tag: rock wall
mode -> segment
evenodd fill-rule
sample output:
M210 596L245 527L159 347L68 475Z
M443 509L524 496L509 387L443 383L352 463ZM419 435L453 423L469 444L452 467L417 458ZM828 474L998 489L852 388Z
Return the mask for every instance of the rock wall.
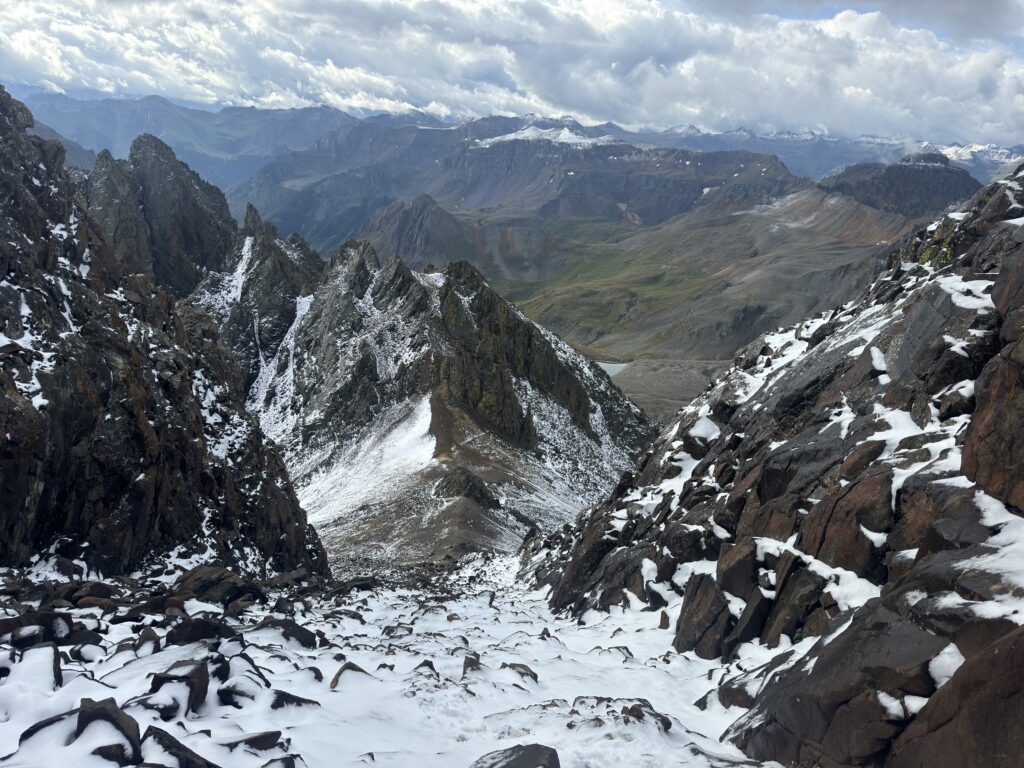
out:
M326 566L317 536L306 524L279 453L265 442L257 425L244 409L243 379L209 317L193 308L181 307L144 274L128 274L64 173L61 145L25 134L33 119L24 107L0 89L0 198L5 201L0 226L0 413L0 562L22 565L47 552L111 574L132 571L156 555L222 560L250 573L303 567L321 572Z
M208 271L224 271L236 236L236 225L221 191L203 180L185 164L179 161L168 146L152 135L144 134L134 140L127 160L115 160L107 151L101 152L86 187L89 211L96 219L106 240L113 245L126 270L141 272L153 278L156 283L178 297L187 296Z

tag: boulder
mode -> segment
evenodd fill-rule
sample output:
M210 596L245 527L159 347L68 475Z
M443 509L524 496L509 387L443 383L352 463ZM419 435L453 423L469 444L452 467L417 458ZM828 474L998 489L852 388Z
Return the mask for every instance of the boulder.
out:
M495 751L482 756L472 763L471 768L560 768L561 764L556 750L540 744L526 744Z
M185 709L181 714L198 711L205 702L209 687L209 671L206 661L183 661L175 664L167 672L155 674L151 681L149 693L153 694L159 691L167 683L183 683L189 691Z
M158 748L176 760L178 768L221 768L218 765L206 759L183 744L165 730L151 725L147 729L143 737L143 744L148 741L153 741Z
M209 565L200 565L182 574L175 583L174 591L180 594L193 595L200 600L225 606L241 598L249 596L255 599L264 599L265 595L261 589L227 568Z
M719 586L710 575L700 574L690 578L684 592L682 609L676 625L676 630L673 646L679 653L693 651L702 658L711 659L721 656L724 639L731 630L735 622L728 610L728 602Z
M225 639L237 636L237 632L223 623L214 619L198 617L184 619L167 633L166 640L167 644L184 645L204 640Z
M757 549L755 542L751 539L745 539L734 545L724 544L721 549L717 564L717 583L721 589L742 599L746 600L752 592L756 589Z
M759 694L754 708L729 729L728 736L756 760L775 760L783 764L845 766L875 766L902 727L892 727L893 718L877 696L879 691L894 700L909 695L928 698L936 689L929 671L929 663L949 642L924 630L873 600L855 614L847 630L818 643L810 652L808 661L781 671Z
M1018 768L1024 755L1024 732L1019 725L1024 719L1024 627L1016 629L969 658L935 694L896 740L884 764L886 768L928 768L946 765L962 768Z
M100 721L110 724L122 735L127 743L127 750L124 744L114 744L98 747L93 753L118 763L118 765L136 764L141 761L141 742L139 725L135 720L119 708L112 697L98 702L87 698L81 700L77 715L75 738L80 737L90 724Z

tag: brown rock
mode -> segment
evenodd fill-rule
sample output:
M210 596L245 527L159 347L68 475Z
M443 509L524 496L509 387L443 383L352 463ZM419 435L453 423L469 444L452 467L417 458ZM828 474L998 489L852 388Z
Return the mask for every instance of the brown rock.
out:
M913 721L895 742L884 768L931 768L935 766L955 766L959 768L1019 768L1024 752L1024 730L1019 726L1024 720L1024 627L1020 627L967 660L946 684L935 693Z
M757 547L753 540L745 539L735 544L723 544L720 553L717 565L717 583L721 589L745 600L756 588L757 561L756 557Z
M893 515L891 505L891 487L892 469L885 468L845 487L832 494L814 507L803 522L799 543L803 550L832 566L845 568L876 582L884 580L884 568L881 550L862 532L861 527L876 533L887 533L893 525Z
M998 355L986 364L976 384L976 410L967 431L963 450L962 471L990 494L1019 509L1024 509L1024 336L1002 349Z
M690 578L686 585L681 612L677 622L673 647L679 652L695 651L701 658L712 659L721 656L723 640L731 629L734 621L728 610L728 603L722 591L710 575L700 574Z
M762 641L772 647L777 645L782 635L795 639L807 616L811 614L818 604L818 600L825 585L824 579L803 567L796 567L785 579L767 618L761 636Z

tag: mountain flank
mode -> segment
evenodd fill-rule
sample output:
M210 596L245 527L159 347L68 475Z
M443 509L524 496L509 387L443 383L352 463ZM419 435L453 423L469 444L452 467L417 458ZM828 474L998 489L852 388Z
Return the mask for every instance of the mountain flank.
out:
M265 441L255 421L245 410L241 375L211 321L202 313L178 304L144 275L130 272L108 245L64 169L61 144L26 134L33 121L27 109L0 89L0 195L6 202L0 224L0 308L0 421L3 425L0 560L23 566L46 552L58 553L69 575L91 569L113 574L130 572L157 556L217 560L253 574L305 568L310 572L324 572L327 564L316 534L307 526L279 452Z
M716 385L684 409L610 498L582 515L575 526L529 543L525 566L549 592L551 608L576 615L639 603L659 611L676 651L722 663L718 689L695 703L699 708L727 707L733 723L723 735L755 759L799 766L1013 765L1021 743L1013 724L1022 713L1024 686L1013 651L1020 644L1024 581L1019 549L1024 531L1019 449L1021 378L1022 166L1012 176L983 189L961 210L920 228L890 249L884 271L860 298L804 322L766 334L742 350Z

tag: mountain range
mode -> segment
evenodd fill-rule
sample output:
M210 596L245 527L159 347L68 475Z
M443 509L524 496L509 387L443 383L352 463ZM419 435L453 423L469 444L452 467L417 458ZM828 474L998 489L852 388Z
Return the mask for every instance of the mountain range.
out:
M611 363L619 385L657 419L667 419L725 365L735 350L762 332L846 300L881 263L884 246L906 233L914 220L933 216L978 189L963 167L985 179L996 166L1013 160L1014 152L988 148L941 148L910 142L933 162L901 163L908 141L838 140L811 133L759 137L746 130L710 135L693 129L632 133L612 124L585 126L570 118L492 117L450 124L418 112L356 118L329 110L196 110L159 99L79 101L56 95L33 95L28 101L44 118L88 146L117 145L113 152L131 164L129 138L144 130L158 134L203 177L235 182L228 192L230 209L240 219L251 202L282 232L297 232L325 254L349 238L369 239L385 259L397 253L414 268L461 259L469 261L529 315L593 358ZM793 172L822 178L817 184Z
M980 184L938 154L912 155L894 164L860 164L818 183L792 176L777 158L738 151L699 153L682 150L636 147L614 139L585 137L580 126L539 121L518 129L519 121L493 119L448 129L354 125L269 166L228 193L235 206L252 199L277 223L326 243L357 234L386 255L399 254L415 267L435 261L439 252L471 261L530 316L597 360L631 363L617 375L622 387L657 418L666 418L707 384L708 378L740 347L765 331L849 299L880 264L884 249L910 229L914 220L933 215L976 192Z
M21 96L40 124L96 154L105 148L117 157L124 158L134 137L149 132L166 141L178 155L208 181L225 187L249 177L261 164L290 151L309 147L318 137L358 120L385 127L417 126L427 129L453 128L461 123L415 110L399 113L373 113L357 116L327 107L289 109L217 108L180 104L155 95L138 99L100 98L74 98L60 94L28 90ZM794 174L817 180L844 166L875 162L892 163L908 153L932 151L941 153L985 184L1024 158L1024 145L1002 147L992 144L941 144L922 139L871 136L843 137L812 131L759 134L744 128L723 132L707 132L690 125L661 130L631 130L611 122L584 126L571 117L545 118L533 114L513 118L519 129L541 122L550 128L562 125L590 139L617 139L633 145L683 149L702 152L742 150L779 157ZM69 162L79 168L80 158L69 152Z
M355 121L268 165L242 186L278 208L327 226L362 228L371 239L346 239L322 255L301 233L287 235L250 203L236 222L226 196L154 135L135 136L122 158L100 150L92 169L67 171L62 140L33 134L33 114L0 87L0 764L289 768L305 765L469 766L477 768L578 765L829 768L1016 768L1022 750L1024 615L1024 163L983 188L940 152L850 166L817 181L793 176L775 156L639 147L559 121L494 118L451 128L420 114ZM688 364L658 377L678 400L690 374L711 382L659 430L580 349L599 348ZM522 311L490 284L488 273L537 282ZM577 335L575 348L537 321L548 315ZM627 312L603 323L625 278Z

